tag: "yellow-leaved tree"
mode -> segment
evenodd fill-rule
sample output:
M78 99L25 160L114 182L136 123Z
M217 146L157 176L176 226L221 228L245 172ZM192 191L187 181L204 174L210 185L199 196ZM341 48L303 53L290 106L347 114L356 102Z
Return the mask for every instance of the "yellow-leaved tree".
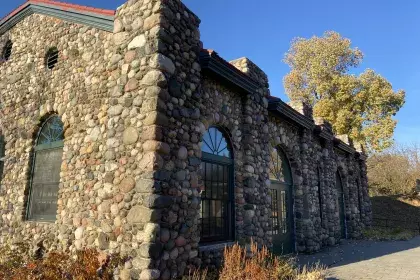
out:
M365 145L370 151L381 151L391 146L396 122L393 118L405 102L405 94L403 90L394 91L390 82L369 68L359 75L348 74L350 69L359 65L364 57L359 49L351 47L351 41L336 32L330 31L324 33L323 37L301 38L295 38L292 42L291 46L285 57L284 61L290 66L291 70L284 78L284 84L286 92L290 99L303 101L313 106L314 116L323 118L331 123L336 134L347 134L354 140Z

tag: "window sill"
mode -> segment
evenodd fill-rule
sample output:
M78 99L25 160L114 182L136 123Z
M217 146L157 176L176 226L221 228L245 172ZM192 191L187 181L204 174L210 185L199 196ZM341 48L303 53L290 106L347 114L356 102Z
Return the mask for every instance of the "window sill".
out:
M53 225L55 224L55 221L50 221L34 220L25 220L26 223L38 224Z
M199 249L201 252L208 251L222 250L226 247L228 247L232 246L238 242L232 241L227 241L225 242L220 242L216 243L204 244L199 246Z

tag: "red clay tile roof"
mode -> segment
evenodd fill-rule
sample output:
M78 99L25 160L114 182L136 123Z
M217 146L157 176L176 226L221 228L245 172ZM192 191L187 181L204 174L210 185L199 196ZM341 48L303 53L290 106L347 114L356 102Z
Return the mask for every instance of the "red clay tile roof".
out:
M114 16L115 14L115 10L111 10L95 8L86 6L73 4L51 0L27 0L26 2L7 15L1 19L0 18L0 22L4 22L18 13L26 7L31 4L46 4L54 6L62 10L67 11L71 11L73 10L82 12L86 12L104 15L107 16Z

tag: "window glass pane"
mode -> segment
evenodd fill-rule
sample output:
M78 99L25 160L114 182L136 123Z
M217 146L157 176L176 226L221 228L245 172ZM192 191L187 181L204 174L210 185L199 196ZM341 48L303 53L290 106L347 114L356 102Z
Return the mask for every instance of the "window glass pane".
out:
M202 150L204 152L224 157L231 157L231 155L229 147L223 134L220 130L214 127L210 127L203 137Z
M287 159L285 155L282 151L277 148L271 148L270 156L269 173L269 178L272 180L282 182L288 184L292 184L292 177L289 164Z
M30 215L32 219L49 220L54 220L56 215L57 207L57 199L60 176L60 172L62 156L62 148L57 149L53 149L38 151L35 156L34 171L32 179L31 198L31 204Z
M217 174L218 176L217 168L219 167L215 164L210 165L212 166L211 179L212 198L214 199L218 199L218 187L219 189L218 183L218 179Z
M64 138L63 124L61 120L58 116L51 116L43 126L41 130L37 141L37 145L46 144L47 144L58 141L62 141Z
M271 231L272 235L277 235L279 232L279 211L278 213L279 208L278 203L279 199L278 197L278 193L276 189L270 189L269 191L270 193L272 205L271 203L271 221L272 229Z
M28 209L28 218L34 220L40 220L51 221L55 220L57 212L57 205L59 184L63 150L62 146L63 136L63 124L58 116L51 116L42 127L38 136L36 150L34 157L31 182L30 197ZM52 145L44 145L46 144L54 144Z
M230 223L234 220L233 211L228 209L232 206L230 195L230 189L232 186L229 180L231 177L230 172L232 172L231 164L228 164L224 161L220 163L217 162L218 157L224 158L216 153L216 157L212 158L211 162L203 161L201 167L202 180L204 184L201 194L201 217L200 221L201 231L201 242L224 241L232 238ZM203 151L210 151L214 154L214 148L217 150L219 144L224 145L223 135L217 129L211 128L203 141ZM215 145L216 142L216 146L210 147L206 144Z
M280 201L281 207L281 221L282 233L287 233L287 208L286 193L285 191L281 191Z

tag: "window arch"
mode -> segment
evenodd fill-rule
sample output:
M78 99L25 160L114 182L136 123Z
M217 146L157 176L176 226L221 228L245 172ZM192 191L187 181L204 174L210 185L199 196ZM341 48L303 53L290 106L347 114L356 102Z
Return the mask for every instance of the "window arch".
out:
M202 152L212 155L219 156L227 158L232 158L231 146L229 142L225 136L226 133L222 132L223 131L216 127L210 127L205 134L203 138Z
M289 163L287 158L283 150L279 148L272 148L270 153L270 157L269 174L270 180L281 182L290 185L292 184L292 174L291 172Z
M225 132L216 127L210 127L205 134L203 138L202 149L202 160L201 167L203 182L204 183L201 192L201 210L200 214L201 240L202 243L218 241L222 241L233 240L234 236L233 227L234 217L233 194L233 157L230 143Z
M44 123L39 131L34 150L29 198L27 217L30 220L53 221L56 219L58 193L63 150L63 143L64 137L63 124L59 116L52 114Z

